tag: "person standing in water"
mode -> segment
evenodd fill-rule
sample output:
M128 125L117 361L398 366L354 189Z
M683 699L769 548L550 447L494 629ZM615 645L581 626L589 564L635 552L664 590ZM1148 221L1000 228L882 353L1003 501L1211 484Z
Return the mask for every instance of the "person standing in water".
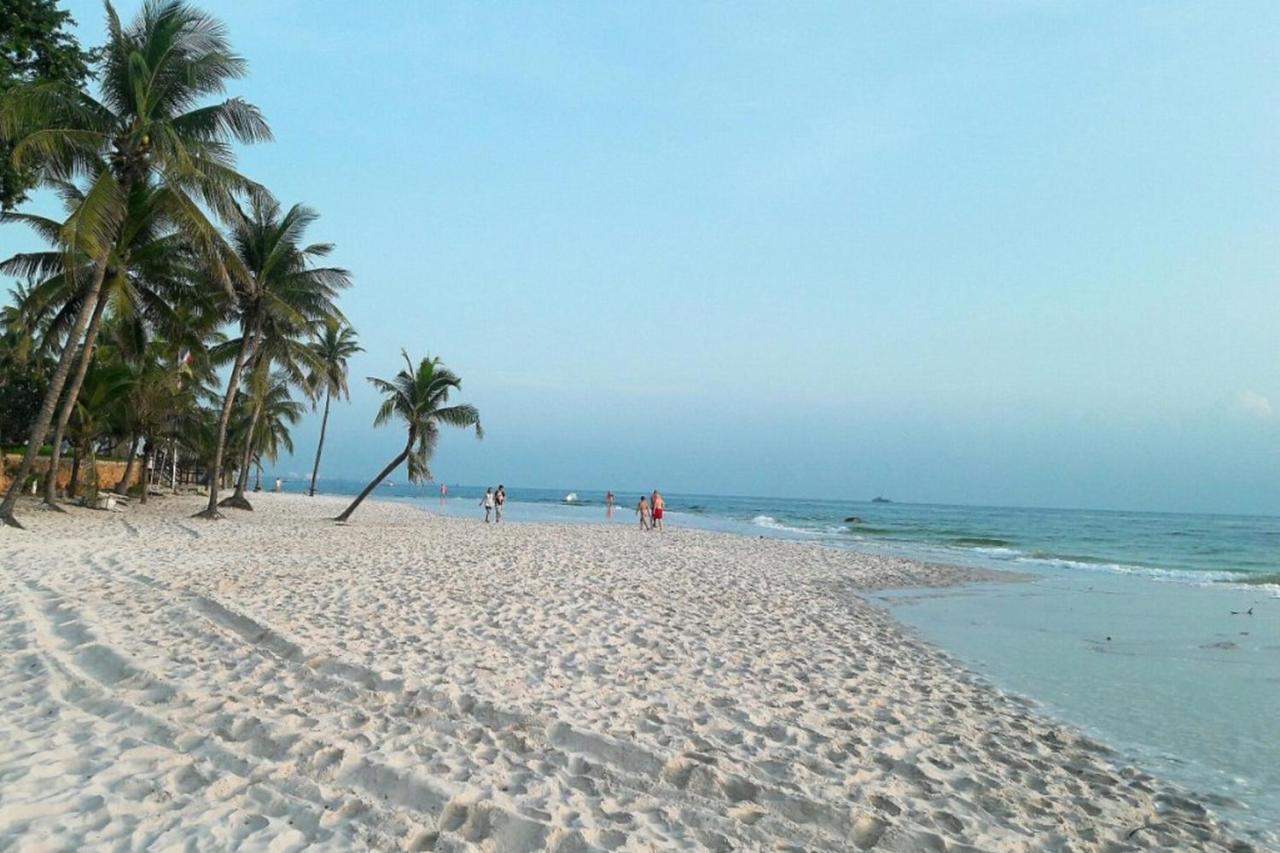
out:
M641 530L648 530L650 525L650 506L647 498L642 495L636 509L639 518L639 522Z
M446 484L441 483L439 492L440 494L440 500L442 507L446 501L448 489Z
M480 503L485 511L485 523L489 523L491 514L495 507L495 500L493 490L490 486L486 490L485 494Z
M494 504L495 514L494 523L501 522L502 514L506 499L505 487L500 484L494 496Z
M652 495L651 501L652 509L652 529L663 530L663 520L665 509L665 500L661 494L655 489Z
M615 502L615 497L613 491L608 491L605 499L607 510L607 518L611 520L613 515L613 511Z

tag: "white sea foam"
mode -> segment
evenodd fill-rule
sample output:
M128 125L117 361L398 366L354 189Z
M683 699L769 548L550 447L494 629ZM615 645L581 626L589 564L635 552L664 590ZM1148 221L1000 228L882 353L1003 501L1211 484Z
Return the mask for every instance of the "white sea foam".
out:
M996 556L1018 556L1024 553L1016 548L1002 547L974 547L965 549L976 552Z
M1090 562L1050 557L1024 557L1015 558L1015 562L1050 566L1060 568L1098 572L1117 573L1144 576L1155 580L1202 584L1241 579L1239 573L1169 569L1118 563Z
M756 526L772 530L799 533L809 535L816 535L818 531L783 524L777 521L777 519L768 515L757 515L751 519L751 523Z

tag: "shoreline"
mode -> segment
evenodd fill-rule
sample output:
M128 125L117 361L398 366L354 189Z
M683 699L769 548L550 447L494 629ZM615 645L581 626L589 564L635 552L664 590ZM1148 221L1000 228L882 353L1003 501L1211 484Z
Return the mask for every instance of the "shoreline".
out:
M671 493L667 510L676 526L810 542L935 564L971 567L1035 576L1061 568L1090 573L1136 575L1188 584L1252 587L1267 595L1280 596L1268 543L1270 517L1254 516L1123 512L1107 510L1055 510L904 503L883 505L822 499L750 498ZM593 496L569 504L557 489L512 489L511 522L603 523L604 501ZM473 518L471 498L477 487L458 487L443 504L424 490L398 485L381 493L382 499L411 502L431 512L457 518ZM1076 524L1100 526L1092 545L1076 541ZM337 479L326 484L333 494L349 493ZM624 525L634 512L624 506L618 508ZM1247 524L1244 531L1231 529L1238 521Z
M341 509L342 499L259 493L259 511L213 525L184 517L194 498L164 498L121 514L76 510L67 516L28 512L32 531L0 534L5 561L6 671L1 696L23 698L23 711L4 720L5 786L0 831L64 846L133 838L161 844L198 832L207 840L447 849L486 841L495 847L609 848L618 844L703 847L796 844L839 849L917 849L921 846L1182 845L1228 849L1231 835L1191 797L1140 771L1116 765L1110 750L993 686L865 598L867 592L1014 578L794 542L674 528L658 535L602 524L484 526L395 501L370 500L347 526L328 524L316 510ZM76 743L61 717L87 724L94 736Z

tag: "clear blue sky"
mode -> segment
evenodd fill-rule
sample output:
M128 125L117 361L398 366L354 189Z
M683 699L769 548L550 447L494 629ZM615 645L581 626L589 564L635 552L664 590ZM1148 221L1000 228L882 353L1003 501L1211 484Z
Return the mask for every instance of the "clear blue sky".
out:
M480 406L489 435L483 444L460 434L443 441L433 468L447 482L867 498L880 493L902 500L1278 513L1280 498L1280 3L1058 2L712 4L224 2L202 4L226 22L252 73L233 90L263 107L278 141L243 151L242 167L288 203L304 200L323 214L312 236L334 242L357 284L343 303L369 350L353 363L353 402L334 411L324 474L370 476L399 447L400 433L371 428L376 399L362 377L394 373L400 348L440 355L465 378L464 398ZM68 2L90 43L103 31L98 2ZM299 455L281 473L308 472L318 424L298 428ZM4 228L0 251L26 247L28 238Z

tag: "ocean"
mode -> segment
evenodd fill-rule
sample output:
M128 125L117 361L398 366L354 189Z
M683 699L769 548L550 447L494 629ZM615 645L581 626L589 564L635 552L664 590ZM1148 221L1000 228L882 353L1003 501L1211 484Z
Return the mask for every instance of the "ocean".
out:
M1086 572L1141 574L1155 579L1199 584L1225 582L1280 587L1280 517L961 506L665 493L670 524L750 535L765 535L954 564L1020 571L1043 566ZM509 521L603 522L605 518L604 491L509 488ZM425 507L454 516L475 516L484 487L450 486L449 499L441 505L437 486L396 485L378 489L374 496L422 501ZM614 521L634 521L638 493L619 493ZM330 493L352 494L365 484L354 481L330 480L319 484ZM301 491L306 483L289 482L285 488Z
M892 591L869 596L927 639L1000 688L1030 699L1049 715L1083 729L1116 749L1119 758L1177 783L1196 794L1245 837L1264 847L1275 844L1274 827L1280 827L1280 570L1280 517L957 506L883 502L665 494L668 526L807 541L838 548L1020 573L1026 582L973 584L953 589ZM507 523L636 523L637 493L619 493L612 520L607 517L603 491L508 488ZM375 497L408 501L449 516L482 518L482 487L450 486L448 500L440 501L437 486L396 485L378 488ZM320 483L327 493L354 494L364 483L335 480ZM306 483L289 482L287 491L305 490Z

